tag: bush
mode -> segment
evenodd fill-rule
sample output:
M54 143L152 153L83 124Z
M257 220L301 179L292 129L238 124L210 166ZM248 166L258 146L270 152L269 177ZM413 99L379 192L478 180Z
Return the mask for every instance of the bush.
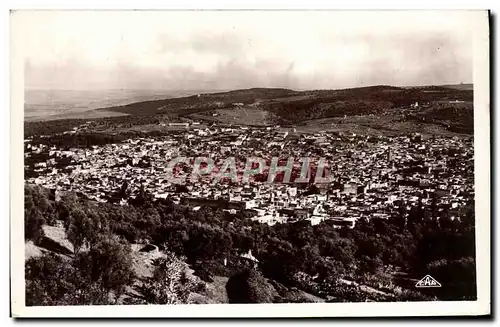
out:
M48 254L38 258L32 258L27 261L25 266L26 288L26 305L80 305L103 304L115 304L109 299L112 291L115 295L115 300L123 293L124 286L131 283L133 276L129 250L115 239L101 241L88 252L81 252L73 259L63 257L53 254Z
M58 203L53 200L49 191L35 186L25 186L25 218L26 238L36 239L41 233L45 218L63 220L69 238L79 250L74 260L62 261L55 257L40 265L54 268L39 269L41 275L62 276L60 282L64 287L58 290L56 282L46 287L44 278L32 273L27 281L27 291L34 303L108 303L107 293L119 294L132 279L130 249L112 234L120 235L132 244L146 240L162 249L169 249L179 256L185 255L188 261L200 276L210 281L212 276L233 276L227 286L234 303L253 301L273 301L272 293L265 279L251 269L234 274L246 265L240 254L251 249L259 261L259 268L266 278L322 296L332 296L339 300L355 297L360 291L344 285L337 285L335 281L341 277L389 288L393 286L389 280L380 283L381 273L391 266L415 279L430 274L444 285L441 289L425 296L459 300L475 298L474 229L474 206L459 211L459 219L449 223L442 219L438 222L430 220L410 219L408 224L400 224L401 218L387 221L359 220L355 229L337 229L326 221L315 226L307 222L269 226L250 221L242 216L228 222L222 210L207 208L194 212L188 206L175 204L170 200L154 200L143 190L142 202L126 206L94 202L77 195L63 195ZM156 277L146 282L144 290L148 296L149 303L183 303L192 288L182 281L185 277L161 273L175 268L175 261L158 263ZM293 279L297 273L306 273L318 286L310 288L307 281ZM421 299L420 295L400 292L401 299ZM420 211L416 206L412 216L418 218ZM246 295L235 294L240 288ZM260 285L260 289L252 289L252 285ZM172 290L171 281L176 285Z
M87 252L83 252L77 255L74 260L76 267L82 274L82 278L89 283L97 283L105 290L114 292L119 295L124 291L124 287L132 282L134 275L132 268L132 259L130 254L131 250L129 246L120 242L117 237L111 237L107 238L103 237Z
M142 294L146 303L157 304L178 304L187 303L190 292L204 292L205 288L205 284L193 276L188 276L187 271L187 265L172 253L169 253L167 257L163 257L155 260L154 265L156 266L153 277L147 279L140 288Z
M474 258L470 257L466 257L458 260L451 260L443 259L431 262L427 265L429 274L437 280L441 282L442 287L436 290L437 295L440 300L450 300L454 299L467 300L476 300L476 267Z
M26 295L26 306L43 305L61 305L68 304L65 298L70 294L75 294L77 289L74 280L76 272L68 261L63 259L59 256L54 254L49 254L38 258L34 257L26 261L25 268L25 273L26 285L25 289Z
M48 222L53 223L54 221L54 213L55 211L49 198L49 194L48 190L35 186L31 186L25 185L24 225L25 231L25 239L36 241L43 235L42 226Z
M274 295L275 291L271 284L269 284L265 278L257 271L252 269L244 269L244 270L236 274L229 279L226 285L227 292L230 303L269 303L273 302Z

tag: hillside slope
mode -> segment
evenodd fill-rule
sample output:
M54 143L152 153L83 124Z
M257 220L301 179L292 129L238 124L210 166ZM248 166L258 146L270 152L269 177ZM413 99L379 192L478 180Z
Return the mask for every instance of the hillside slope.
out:
M440 86L432 86L405 88L390 86L381 85L367 87L333 90L296 91L285 89L276 89L258 88L208 94L200 94L194 96L136 103L124 106L105 108L100 110L113 111L134 116L166 116L172 118L186 118L252 125L273 124L302 124L307 121L318 119L350 116L392 114L395 108L405 108L416 103L425 104L431 116L427 121L448 126L459 124L461 130L471 131L472 121L472 109L473 91L466 89L457 89ZM446 104L455 102L466 103L459 109L464 111L459 114L456 121L446 112L450 111ZM428 114L416 112L417 116L424 116ZM447 116L441 120L440 116ZM426 122L425 118L420 120ZM441 114L442 109L445 113Z
M468 134L473 134L473 91L463 88L456 89L448 86L401 87L381 85L365 87L336 90L322 90L300 91L276 88L256 88L196 95L184 97L132 103L127 105L103 108L92 112L99 113L113 113L125 116L98 118L99 114L83 119L25 122L25 135L47 135L64 132L76 128L89 121L94 122L94 131L101 132L155 131L162 132L164 123L181 121L188 122L196 121L237 125L258 126L278 125L291 127L308 125L312 126L319 120L325 125L325 119L334 119L326 127L334 125L343 129L353 124L362 129L380 130L381 124L376 121L383 122L397 133L397 126L403 126L402 132L425 129ZM372 123L356 124L360 117L371 117Z

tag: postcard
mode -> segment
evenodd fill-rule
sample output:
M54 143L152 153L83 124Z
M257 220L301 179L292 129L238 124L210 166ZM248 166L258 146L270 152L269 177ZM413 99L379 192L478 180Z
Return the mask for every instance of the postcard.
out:
M346 11L328 10L12 10L11 15L11 316L19 317L267 317L485 316L490 314L490 141L489 12L485 10Z

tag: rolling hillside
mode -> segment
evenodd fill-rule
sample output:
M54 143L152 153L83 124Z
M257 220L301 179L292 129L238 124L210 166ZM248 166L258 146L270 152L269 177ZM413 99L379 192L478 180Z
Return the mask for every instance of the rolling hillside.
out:
M359 127L359 117L367 117L361 127L378 130L397 129L401 126L404 131L418 131L426 126L456 133L473 134L473 92L462 85L458 89L450 86L399 87L380 85L366 87L335 90L322 90L300 91L278 88L255 88L213 93L204 93L183 97L137 102L131 104L102 108L92 112L96 114L69 122L65 120L59 120L48 122L27 122L24 129L27 135L39 134L39 131L49 132L53 127L78 126L81 122L91 120L98 122L101 131L111 130L120 131L134 127L135 130L157 130L160 122L181 121L200 121L210 123L215 122L227 124L257 126L279 125L284 126L314 126L316 121L320 121L324 125L342 129L352 125ZM125 116L100 118L98 113L114 112Z
M106 108L100 110L113 111L134 116L166 115L172 117L190 117L195 114L194 118L234 123L232 120L251 125L263 123L262 117L267 117L265 123L294 124L301 124L310 120L338 117L366 115L377 115L390 113L394 109L407 107L415 103L426 104L427 109L432 108L432 122L441 123L442 115L436 111L448 110L445 104L456 101L467 104L461 107L469 114L457 115L460 125L467 125L466 119L471 118L473 95L472 91L440 86L432 86L409 88L402 88L390 86L372 86L368 87L334 90L296 91L285 89L274 89L258 88L208 94L202 94L186 97L134 103L129 105ZM453 119L449 114L445 114L447 123L453 125ZM259 121L255 121L253 117L257 117ZM234 112L234 119L230 116Z

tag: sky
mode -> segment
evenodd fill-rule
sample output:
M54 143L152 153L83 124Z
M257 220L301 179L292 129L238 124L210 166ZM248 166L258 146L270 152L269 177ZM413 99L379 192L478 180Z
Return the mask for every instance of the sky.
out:
M25 61L25 87L32 89L63 89L80 90L113 89L221 90L255 87L279 87L295 89L332 89L384 84L401 86L467 83L472 82L472 59L474 15L465 11L205 11L18 11L12 15L23 24L15 37L20 37Z

